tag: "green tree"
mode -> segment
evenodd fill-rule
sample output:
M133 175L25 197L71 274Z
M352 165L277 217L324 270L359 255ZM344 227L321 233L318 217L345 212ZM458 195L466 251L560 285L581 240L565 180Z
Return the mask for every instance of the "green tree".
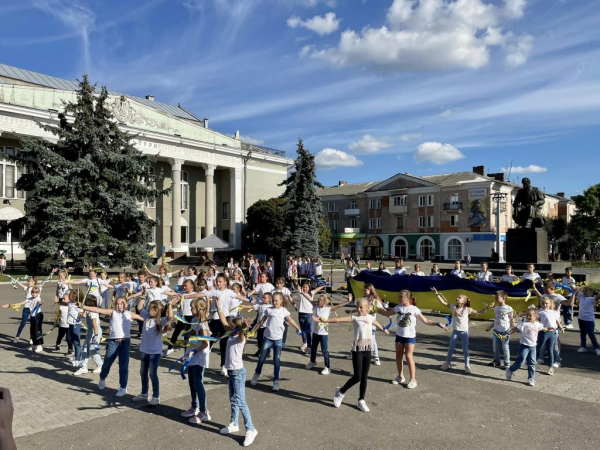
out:
M76 102L66 103L58 126L40 126L57 137L57 143L35 138L22 139L22 148L13 159L25 171L17 183L17 189L29 192L25 205L26 215L13 225L25 230L20 245L28 252L27 263L32 271L45 271L66 259L72 259L76 268L99 264L114 266L138 266L149 261L148 244L152 238L152 229L156 224L138 206L138 201L155 200L169 191L153 189L158 177L152 174L152 165L156 158L145 155L131 144L131 137L120 130L106 106L108 92L104 86L98 93L85 75L79 85Z
M254 253L269 255L273 255L275 251L282 248L282 238L284 231L284 210L285 200L278 198L272 198L267 200L259 200L248 208L247 212L246 229L244 230L243 237L245 244L250 251Z
M563 218L559 217L546 217L545 220L544 229L546 230L548 238L548 242L550 245L553 253L557 253L557 249L556 247L558 240L564 237L567 231L567 223Z
M596 242L600 240L600 184L597 184L584 191L583 195L573 196L576 206L576 214L572 216L572 219L567 228L569 237L568 241L571 251L579 257L585 253L591 252L591 242Z
M322 215L321 208L321 202L317 194L317 188L323 187L316 179L316 167L313 154L304 148L302 139L298 139L297 148L297 157L295 161L295 170L288 179L281 183L287 187L281 197L287 201L284 208L284 219L285 229L283 242L288 251L292 254L300 256L315 257L319 256L319 235L320 219Z
M324 218L325 217L320 217L319 222L319 252L320 254L324 253L329 252L331 242L332 234L331 230Z

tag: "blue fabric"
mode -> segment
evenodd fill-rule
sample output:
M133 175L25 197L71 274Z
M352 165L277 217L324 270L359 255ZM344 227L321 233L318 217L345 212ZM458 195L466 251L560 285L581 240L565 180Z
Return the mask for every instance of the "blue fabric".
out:
M228 371L229 380L228 378L229 393L231 405L231 416L230 423L237 425L239 425L239 413L241 412L243 417L246 430L254 430L250 412L245 397L246 370L242 367L241 369Z

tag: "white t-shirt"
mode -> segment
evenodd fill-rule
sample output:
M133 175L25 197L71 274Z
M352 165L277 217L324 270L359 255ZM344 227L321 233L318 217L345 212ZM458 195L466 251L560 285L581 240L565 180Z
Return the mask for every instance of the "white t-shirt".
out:
M543 327L542 323L538 322L528 322L522 321L516 326L521 333L520 343L527 346L531 347L535 347L537 344L537 340L539 332Z
M81 321L79 315L84 311L80 308L79 308L78 304L74 302L70 302L67 306L68 310L67 315L67 324L70 325L76 325L80 323Z
M59 321L59 327L64 328L68 328L69 325L67 320L69 307L65 304L61 304L59 307L60 312Z
M102 294L108 290L109 289L106 285L110 284L110 280L106 279L107 280L102 279L98 279L99 286L100 290L100 294Z
M359 269L355 266L351 268L346 268L345 274L346 278L351 278L357 276L359 272Z
M306 297L304 293L299 293L299 297L298 312L301 313L312 313L313 311L313 305L312 301L313 295L313 291L311 291L307 294L310 298L310 300Z
M512 307L508 305L503 306L496 306L494 309L495 316L494 325L494 330L498 332L506 332L510 330L511 326L511 320L514 315L514 311Z
M275 289L273 285L272 284L267 282L268 283L261 284L257 284L255 289L254 290L257 295L258 295L257 299L258 303L263 303L263 297L264 293L272 293Z
M193 366L198 365L205 368L209 368L210 351L211 347L208 345L201 351L196 351L193 355L188 365L189 366ZM208 331L208 336L212 335L209 328L200 323L192 325L191 329L192 328L197 334L199 337L202 333L200 332L205 329ZM198 348L197 347L189 347L186 354L193 349ZM198 346L203 344L199 342Z
M319 335L328 335L328 327L327 323L313 321L312 333ZM313 316L321 318L329 318L331 311L331 307L327 306L322 308L316 306L314 307Z
M102 330L99 323L99 314L97 313L87 311L86 316L86 323L88 327L88 333L94 334L93 321L95 318L97 323L99 334L98 332L99 337L102 333Z
M207 295L213 298L219 298L220 309L221 309L225 317L230 317L230 309L239 305L239 303L236 298L236 294L232 290L228 289L221 290L215 290L207 291ZM215 300L212 300L210 307L210 318L213 320L220 320Z
M57 297L61 300L63 299L65 295L69 293L69 287L68 283L59 281L57 284Z
M561 306L561 302L566 300L567 299L563 296L559 294L545 294L543 295L553 299L555 303L555 310L559 311Z
M530 274L531 273L527 272L521 277L522 281L529 280L530 280L535 283L538 279L541 279L540 275L536 273L535 272Z
M31 297L31 298L26 305L25 304L26 308L29 303L30 312L30 316L32 317L36 317L38 313L39 313L41 308L37 308L40 303L41 299L39 295L36 297Z
M246 339L241 339L237 334L228 339L227 344L226 354L224 368L228 370L238 370L243 368L243 359L242 359L244 347L247 341Z
M394 275L407 275L407 271L406 268L402 267L400 268L395 268L394 273Z
M144 305L144 309L148 308L150 302L157 300L160 301L163 305L166 303L167 297L164 293L169 290L168 288L158 287L153 288L146 288L146 300Z
M352 351L368 351L372 349L372 325L376 318L368 314L364 316L353 315L351 319L354 326L353 329L353 335L354 339L352 349Z
M465 272L461 269L453 269L450 273L451 276L454 276L460 278L465 278Z
M477 274L477 281L482 282L493 282L493 276L492 272L488 271L479 271Z
M25 292L25 303L24 308L27 308L31 310L29 311L33 311L33 310L39 301L41 294L42 289L40 287L40 292L38 295L38 299L37 301L33 301L33 297L31 293L32 287L27 287L27 286L23 288Z
M264 313L264 316L267 317L266 326L264 334L264 337L273 340L277 340L282 339L285 327L284 324L285 320L290 314L288 310L282 307L278 308L268 308Z
M181 311L184 316L188 316L192 315L191 306L191 305L193 298L187 298L185 293L184 295L183 293L182 306Z
M150 318L148 311L140 310L140 315L144 320L140 348L140 352L151 355L156 354L160 354L162 351L162 332L157 332L156 325L156 318ZM165 327L168 319L164 317L159 320L161 320L161 327Z
M418 315L421 314L421 310L414 305L404 306L398 305L394 307L394 311L397 315L397 330L396 332L397 336L407 338L416 338L416 323Z
M470 314L474 311L472 308L468 307L457 308L455 305L450 305L451 312L453 321L453 329L456 331L469 331L469 324Z
M164 273L166 274L161 274L157 276L162 280L162 282L164 287L170 287L170 277L174 276L173 275L173 273Z
M128 310L121 313L114 310L110 317L109 328L109 339L113 339L130 338L131 322L131 314Z
M291 291L286 287L282 287L284 288L278 289L277 288L272 292L274 293L278 292L282 294L283 295L285 299L291 298Z
M195 275L189 275L184 277L184 281L186 280L190 280L195 282L197 278L197 276Z
M433 272L428 276L433 277L439 277L443 276L442 273L438 272L435 273Z
M572 277L567 278L565 275L562 279L562 285L568 286L575 285L576 285L576 282L574 278Z
M425 276L424 272L420 271L416 272L411 273L411 275L416 276Z
M89 294L87 295L92 295L98 297L100 297L100 288L101 282L102 281L97 278L92 279L88 278L86 278L82 280L89 289Z
M595 321L594 309L595 307L595 297L586 297L580 292L578 293L579 305L579 319L585 321Z
M273 304L266 304L262 303L264 304L257 304L253 305L254 310L257 311L257 323L263 318L267 309L273 308ZM264 329L266 327L266 323L260 327Z
M544 309L538 309L538 313L539 319L542 324L545 328L554 328L555 330L558 328L556 311L553 309L542 310Z
M503 274L500 281L503 282L507 283L511 283L519 278L515 275L513 275Z
M323 270L322 263L318 262L314 264L314 269L316 277L317 276L322 276L323 272Z

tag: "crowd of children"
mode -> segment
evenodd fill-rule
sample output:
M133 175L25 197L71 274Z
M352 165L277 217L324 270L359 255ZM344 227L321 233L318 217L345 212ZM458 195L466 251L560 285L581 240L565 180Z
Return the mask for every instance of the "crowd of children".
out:
M472 373L469 355L469 319L493 309L494 319L489 329L492 333L493 367L501 366L500 351L508 381L523 364L527 365L529 386L535 384L536 364L546 364L549 376L560 366L560 335L572 322L572 307L577 298L579 305L580 353L586 352L586 341L589 337L596 354L600 356L600 347L594 333L594 310L597 298L588 286L580 293L568 271L561 285L573 287L568 299L556 292L556 282L546 281L543 294L535 284L540 278L531 267L526 276L534 282L533 289L539 300L539 307L518 312L506 303L507 293L498 289L493 302L480 311L474 310L467 295L460 294L453 305L437 289L431 288L442 305L451 311L447 324L426 319L409 290L399 292L397 306L391 308L380 299L373 285L367 283L361 296L342 318L329 316L353 301L352 293L340 304L332 305L329 295L322 291L328 286L315 278L298 283L297 270L307 275L323 264L319 259L306 261L305 269L292 258L288 262L288 273L294 281L289 289L282 277L273 281L272 272L262 271L254 277L253 259L249 260L250 279L248 284L239 263L231 259L220 273L214 266L205 271L191 266L175 275L166 265L154 273L145 268L136 275L121 273L113 283L104 271L90 270L86 278L72 282L66 271L59 271L54 301L57 305L54 327L44 334L41 292L45 282L28 277L25 285L16 280L13 285L24 290L25 301L2 307L24 311L13 343L17 343L28 320L30 324L29 350L43 352L44 337L57 327L54 351L59 351L64 338L75 376L87 375L89 358L96 363L92 373L99 374L98 389L104 389L113 363L118 359L119 387L116 397L124 397L127 393L133 322L139 323L142 390L132 401L160 405L159 367L161 359L180 347L186 351L179 361L187 375L191 400L190 408L180 414L195 425L211 420L204 382L205 372L209 367L211 347L220 349L220 374L227 376L231 403L231 421L220 433L227 434L239 431L239 413L243 417L246 433L245 446L251 445L257 435L245 397L246 372L242 357L249 338L256 336L258 362L250 384L254 386L259 381L265 361L272 354L274 371L272 389L279 392L282 350L286 348L287 329L291 326L302 339L300 350L311 357L305 369L316 367L319 345L324 359L323 376L331 373L328 324L349 323L353 334L351 353L353 375L344 385L335 389L332 403L338 408L353 385L359 384L358 405L361 411L370 411L365 399L370 364L380 365L376 334L379 330L387 334L393 322L396 329L395 343L397 375L391 383L413 389L417 387L415 355L417 321L446 330L452 326L447 357L440 369L449 370L459 340L463 351L465 374ZM509 341L513 333L521 334L516 361L511 365ZM483 283L493 281L486 264L476 278ZM104 340L100 316L108 318L108 335ZM451 276L465 277L458 260ZM255 311L254 321L239 314L245 309ZM394 270L396 274L407 274L400 260ZM391 320L385 327L377 319L378 314ZM288 304L298 312L297 321L289 314ZM100 354L100 343L107 343L103 359ZM507 270L505 282L513 282L511 270ZM424 276L417 264L414 275ZM404 362L408 365L408 383L405 376ZM439 266L429 276L439 276ZM83 345L81 341L82 329L86 330Z

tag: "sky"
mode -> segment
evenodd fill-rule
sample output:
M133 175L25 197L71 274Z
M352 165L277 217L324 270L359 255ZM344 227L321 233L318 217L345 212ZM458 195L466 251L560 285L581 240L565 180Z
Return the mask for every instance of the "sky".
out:
M525 176L548 193L565 192L567 196L577 195L600 180L596 172L600 162L600 0L126 0L0 0L0 62L72 80L84 74L113 91L142 96L150 94L163 103L180 104L200 118L210 118L210 127L229 135L238 130L245 141L283 150L293 159L298 137L316 157L319 179L324 185L383 180L399 172L422 176L471 170L473 166L484 165L488 173L505 171L516 184Z

